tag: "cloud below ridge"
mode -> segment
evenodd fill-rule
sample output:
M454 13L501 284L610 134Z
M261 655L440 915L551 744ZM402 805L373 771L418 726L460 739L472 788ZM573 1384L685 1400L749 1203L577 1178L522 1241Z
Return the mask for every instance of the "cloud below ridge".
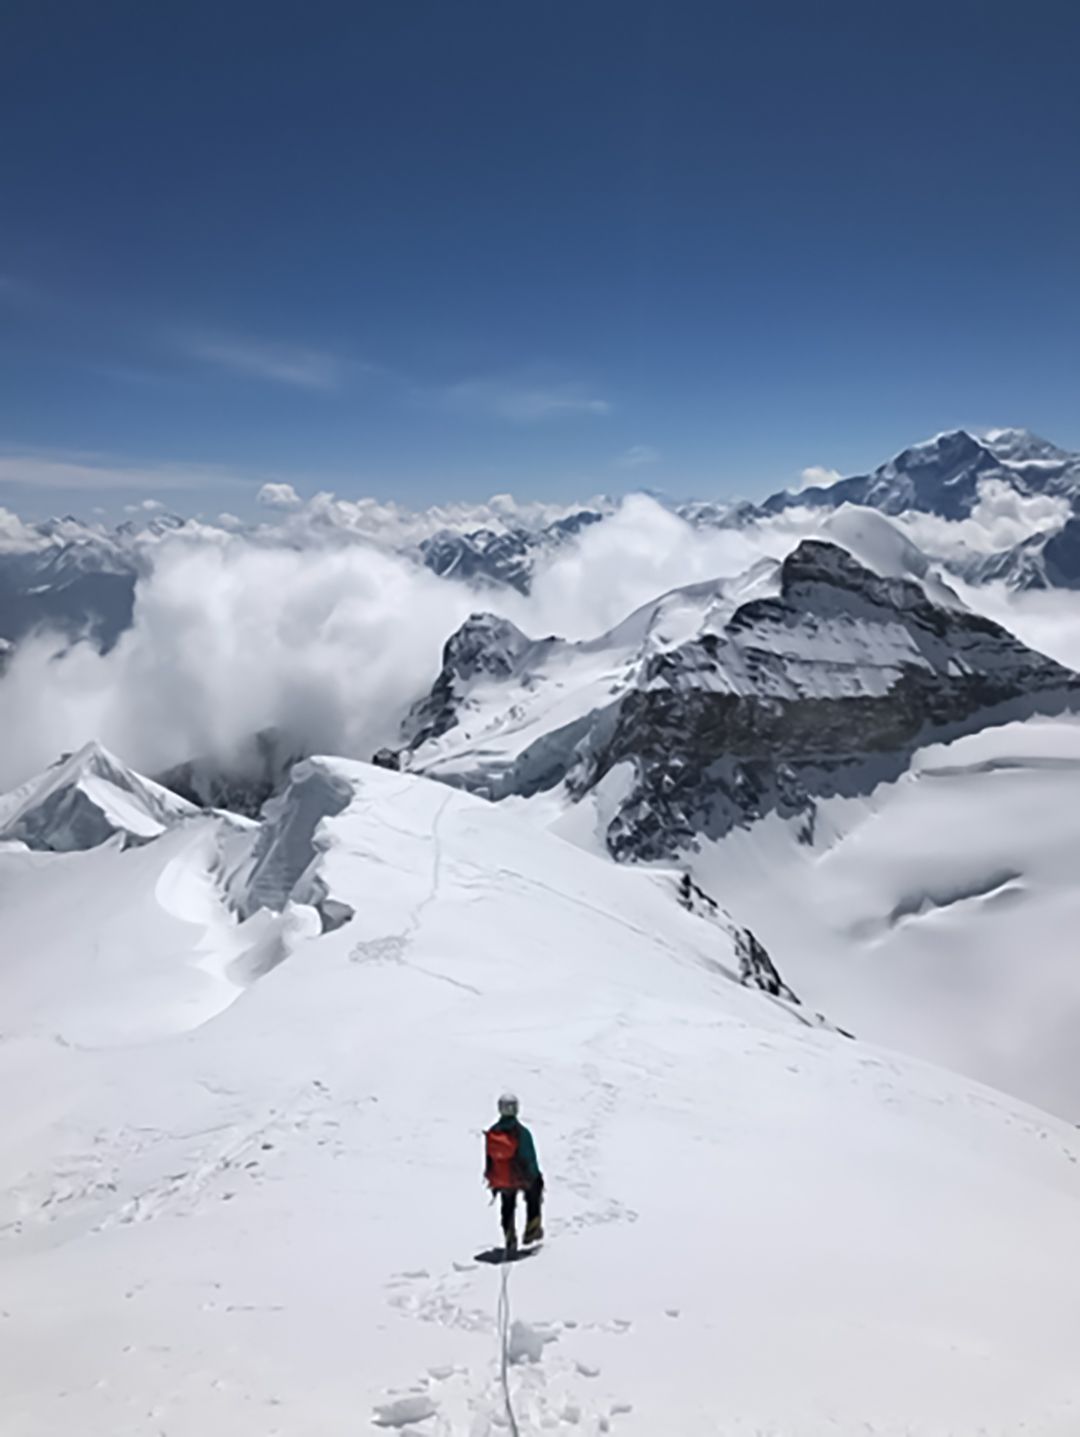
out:
M781 559L804 537L822 532L826 514L799 508L741 528L693 527L648 496L631 496L538 565L530 597L507 590L479 590L435 576L386 544L416 541L446 523L461 527L501 511L512 521L528 510L505 495L488 506L448 506L432 515L416 515L371 501L340 501L324 494L248 534L195 525L157 540L145 550L146 570L137 587L134 625L108 655L45 633L20 643L0 684L0 790L11 787L92 737L150 773L199 755L234 756L255 731L273 726L306 751L332 751L366 759L382 743L395 744L406 708L431 686L445 640L472 611L492 608L535 636L595 637L667 590L694 582L737 576L762 558ZM1026 642L1068 662L1080 663L1075 595L1019 596L981 590L968 600L1019 632ZM17 517L0 511L0 540L19 545L27 536ZM995 526L1001 518L993 504L979 522Z

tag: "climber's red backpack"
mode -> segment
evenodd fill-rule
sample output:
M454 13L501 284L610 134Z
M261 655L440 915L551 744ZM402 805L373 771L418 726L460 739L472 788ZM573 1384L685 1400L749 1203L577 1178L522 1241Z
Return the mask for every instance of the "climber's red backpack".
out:
M516 1134L499 1127L494 1127L486 1131L486 1176L489 1186L495 1191L517 1188L522 1185L517 1173L518 1139Z

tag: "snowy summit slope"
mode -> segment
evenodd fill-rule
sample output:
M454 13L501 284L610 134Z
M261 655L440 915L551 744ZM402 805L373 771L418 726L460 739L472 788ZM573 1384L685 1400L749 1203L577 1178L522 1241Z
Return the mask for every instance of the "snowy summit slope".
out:
M774 815L715 844L706 841L686 860L709 889L726 897L768 946L785 977L806 1000L857 1033L972 1074L1075 1121L1080 1120L1080 1070L1075 1039L1080 1017L1080 981L1075 940L1080 922L1075 856L1080 846L1080 721L1063 716L997 727L916 753L909 772L859 798L826 800L819 806L815 842L802 842L798 825Z
M57 1041L40 1006L32 1029L5 1025L0 1064L6 1091L32 1093L3 1133L0 1223L0 1427L21 1437L331 1437L386 1428L429 1437L492 1437L511 1430L500 1380L499 1271L472 1260L497 1232L480 1183L481 1133L501 1087L519 1088L548 1180L546 1249L509 1273L508 1388L517 1432L697 1437L725 1434L1070 1434L1080 1420L1075 1338L1080 1330L1080 1142L1066 1125L966 1081L802 1024L790 1007L738 985L729 936L676 903L674 875L618 868L526 826L512 813L424 780L335 760L311 761L231 868L234 897L272 896L291 925L278 962L214 1019L182 1035L104 1049ZM147 862L161 844L182 867L179 829L130 854L0 854L0 861L63 865L104 857ZM115 922L136 922L145 891L102 870ZM324 934L309 903L330 899L353 917ZM58 978L82 955L54 953Z

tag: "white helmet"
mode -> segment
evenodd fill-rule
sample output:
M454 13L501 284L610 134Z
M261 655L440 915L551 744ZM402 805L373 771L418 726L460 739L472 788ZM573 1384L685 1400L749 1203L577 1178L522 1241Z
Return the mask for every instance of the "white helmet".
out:
M511 1092L505 1092L498 1098L498 1110L501 1116L506 1117L517 1117L519 1110L519 1101L516 1095Z

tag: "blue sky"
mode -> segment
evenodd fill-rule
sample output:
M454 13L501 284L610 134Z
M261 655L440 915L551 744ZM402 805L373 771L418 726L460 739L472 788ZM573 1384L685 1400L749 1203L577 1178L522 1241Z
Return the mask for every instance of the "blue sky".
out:
M815 464L858 472L925 434L957 425L1024 424L1080 449L1080 87L1074 82L1080 12L1073 3L828 4L448 3L96 3L14 0L0 22L0 194L0 501L29 514L161 498L183 509L245 511L264 478L417 504L503 492L553 499L646 486L705 496L765 493Z

